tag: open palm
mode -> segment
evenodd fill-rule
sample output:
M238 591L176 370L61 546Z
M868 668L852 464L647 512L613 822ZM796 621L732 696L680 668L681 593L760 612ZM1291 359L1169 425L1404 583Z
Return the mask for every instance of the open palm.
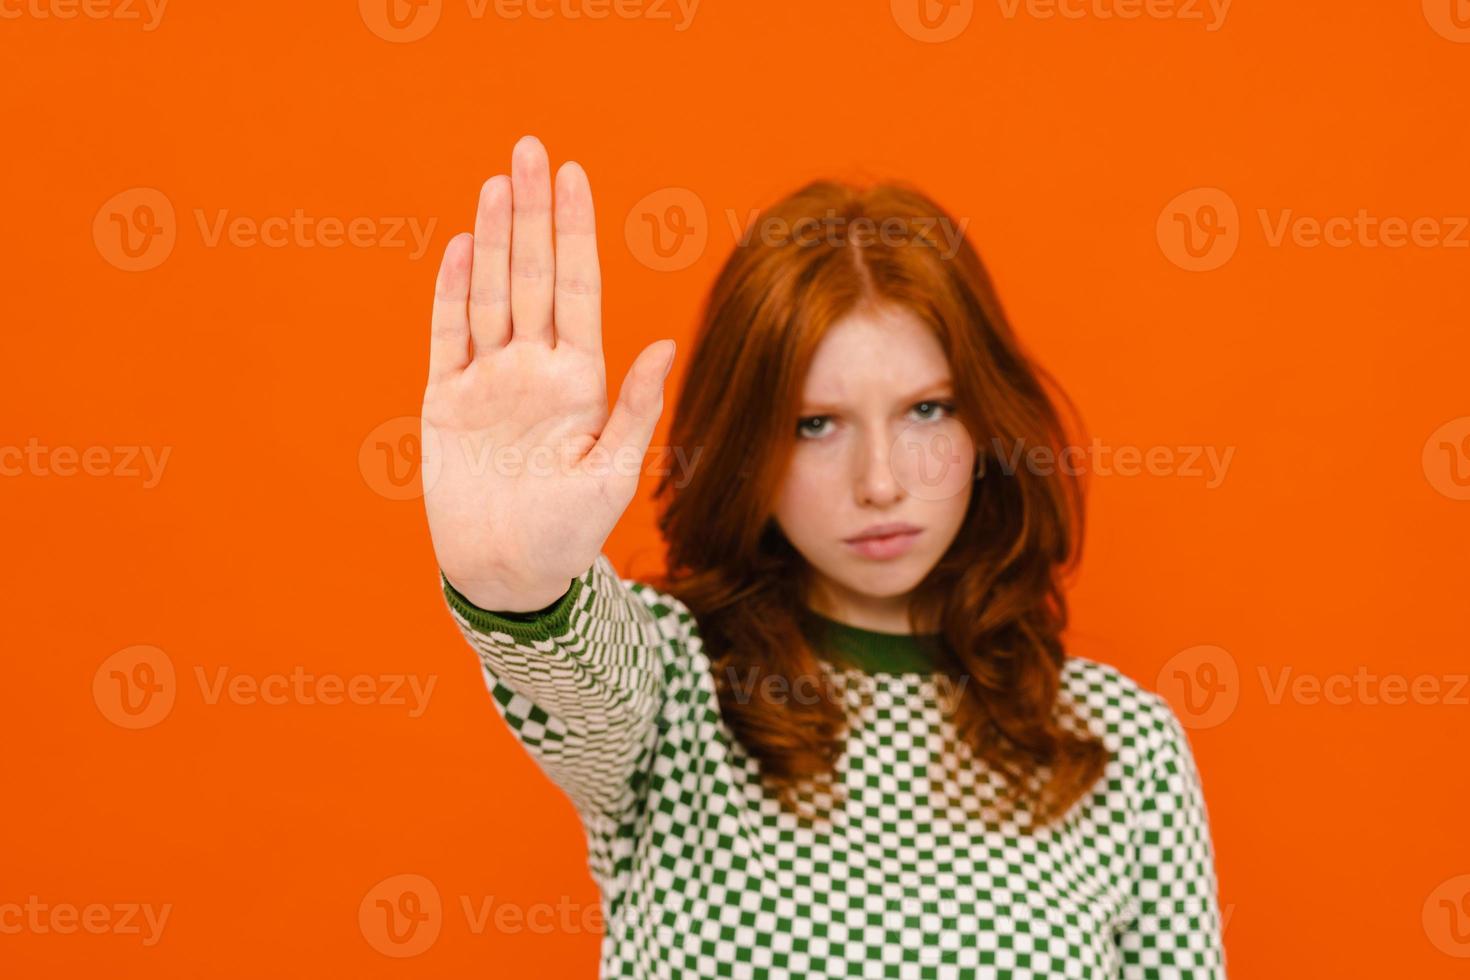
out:
M636 492L642 463L663 406L663 381L673 360L673 340L658 341L643 350L628 371L616 406L609 413L601 321L601 284L590 185L581 166L568 161L556 173L554 209L547 153L539 141L527 135L513 149L511 174L492 177L481 188L474 234L458 234L447 244L437 278L432 317L430 367L422 412L424 453L438 453L438 469L425 482L425 502L431 537L440 567L453 585L479 607L500 611L530 611L550 604L591 565Z

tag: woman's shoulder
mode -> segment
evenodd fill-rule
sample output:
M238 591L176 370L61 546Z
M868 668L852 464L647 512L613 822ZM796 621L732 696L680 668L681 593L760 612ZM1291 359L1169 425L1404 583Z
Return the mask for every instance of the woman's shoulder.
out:
M1061 671L1061 693L1075 713L1129 771L1134 769L1166 747L1175 744L1185 737L1177 715L1167 701L1115 666L1086 658L1068 655Z

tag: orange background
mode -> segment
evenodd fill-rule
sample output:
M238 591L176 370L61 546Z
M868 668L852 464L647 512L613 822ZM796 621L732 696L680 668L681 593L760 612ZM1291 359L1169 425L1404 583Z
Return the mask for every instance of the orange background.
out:
M1463 122L1470 53L1443 4L1233 4L1218 31L1198 19L1007 16L999 3L954 8L969 24L949 42L922 41L908 5L704 1L685 31L666 18L510 19L447 0L422 40L386 41L352 3L169 4L156 31L122 19L36 17L36 0L7 0L0 74L6 88L0 446L170 448L162 479L24 473L0 478L8 570L3 625L7 805L0 809L0 903L171 905L161 942L145 947L139 936L0 932L0 973L18 977L596 976L599 938L593 930L473 930L460 904L596 904L575 814L501 723L440 596L420 499L394 500L361 448L378 426L419 411L433 277L445 241L471 226L477 190L526 132L589 170L599 214L610 385L614 393L637 350L665 335L679 339L678 384L700 302L733 239L728 223L815 176L903 177L929 191L968 226L1024 339L1080 404L1090 431L1108 445L1235 448L1219 487L1179 474L1093 479L1086 558L1074 592L1073 647L1157 688L1199 647L1237 672L1224 718L1190 732L1211 810L1231 977L1453 977L1470 967L1469 909L1465 758L1470 706L1272 699L1262 677L1368 672L1449 679L1470 669L1464 632L1470 507L1455 476L1470 465L1465 230L1459 247L1271 246L1257 212L1446 219L1470 213L1470 134ZM425 713L384 705L207 703L195 670L261 677L300 668L313 675L412 674L437 680ZM208 245L195 217L290 215L437 220L427 254L402 248ZM442 934L415 958L382 956L358 927L359 904L380 881L423 874L443 897ZM159 190L176 210L174 250L154 269L124 272L92 229L106 201L133 187ZM93 685L104 660L139 644L159 648L177 672L168 716L137 731L115 725ZM708 244L684 269L651 269L624 231L638 202L664 188L686 188L703 204ZM1212 272L1181 269L1165 233L1168 202L1193 188L1218 188L1238 209L1238 249ZM661 559L645 488L605 548L624 574L647 575Z

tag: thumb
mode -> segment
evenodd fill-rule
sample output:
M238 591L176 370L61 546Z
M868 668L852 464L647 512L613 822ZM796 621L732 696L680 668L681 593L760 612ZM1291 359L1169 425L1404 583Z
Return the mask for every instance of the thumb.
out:
M604 462L612 464L613 479L629 478L634 486L625 494L630 498L636 491L637 479L642 467L627 466L627 461L645 454L662 411L664 382L673 364L676 345L672 339L655 342L644 349L630 367L621 386L618 398L594 450Z

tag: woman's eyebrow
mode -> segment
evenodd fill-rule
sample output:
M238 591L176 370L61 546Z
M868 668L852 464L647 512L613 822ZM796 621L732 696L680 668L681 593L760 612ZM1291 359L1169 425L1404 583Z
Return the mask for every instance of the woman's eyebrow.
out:
M900 398L898 402L906 404L918 401L925 395L938 391L952 390L953 386L952 378L945 377L920 387L911 394ZM843 406L831 403L813 402L802 400L802 407L804 411L817 412L835 412Z

